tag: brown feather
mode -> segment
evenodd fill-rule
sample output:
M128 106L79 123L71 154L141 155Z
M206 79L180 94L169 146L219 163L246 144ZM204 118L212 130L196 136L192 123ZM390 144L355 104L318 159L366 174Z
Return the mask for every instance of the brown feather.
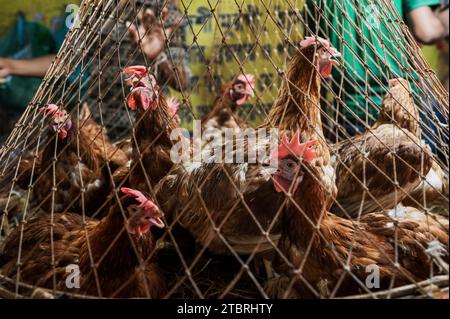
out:
M283 215L282 232L279 247L295 268L302 267L296 275L279 257L276 265L277 271L281 274L282 282L289 282L286 277L294 282L292 291L285 291L288 297L310 297L321 291L333 291L341 276L345 271L344 265L348 264L350 272L364 283L367 276L366 267L373 264L378 266L380 273L380 284L387 289L391 279L395 274L395 285L400 285L429 278L433 263L425 251L431 241L438 240L448 249L448 224L446 229L435 223L432 227L422 219L405 216L401 219L394 219L385 211L364 215L358 223L342 218L330 213L326 210L326 192L317 180L320 175L315 167L306 164L304 178L292 200L299 206L295 206L291 201ZM347 274L337 292L337 296L356 293L363 291L359 283ZM286 284L282 285L272 282L270 289L276 297L285 293L276 289L287 288ZM400 267L395 267L396 241L398 245L398 260ZM328 289L319 288L325 282ZM305 281L313 288L310 290Z
M420 139L420 131L418 127L418 111L409 92L409 85L404 79L401 83L391 88L382 103L382 110L376 123L365 132L335 146L339 155L336 166L336 183L339 191L337 199L338 205L332 210L347 213L351 216L368 213L380 209L392 209L406 197L408 193L416 189L421 182L421 175L426 176L430 170L433 160L432 155L428 148ZM398 181L398 187L394 183Z
M161 297L165 290L163 281L155 264L150 261L146 261L156 246L149 232L143 238L136 235L129 235L124 229L124 219L119 204L113 204L110 209L106 211L107 216L100 221L87 218L85 223L80 215L71 213L53 214L53 227L51 227L51 217L47 214L35 217L13 231L6 241L3 253L3 260L7 262L0 268L3 274L13 279L17 279L26 283L50 289L54 288L63 291L99 296L99 288L103 297ZM65 284L65 280L69 274L65 267L72 264L78 265L81 277L80 289L68 289ZM124 199L121 204L125 208L135 200ZM52 256L54 256L55 264L54 271L52 265ZM20 257L20 268L16 265ZM95 263L95 272L92 267ZM54 276L56 287L53 283Z

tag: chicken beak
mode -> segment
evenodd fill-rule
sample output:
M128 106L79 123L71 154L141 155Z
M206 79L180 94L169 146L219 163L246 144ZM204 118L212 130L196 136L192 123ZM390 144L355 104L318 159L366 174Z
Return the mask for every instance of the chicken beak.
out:
M138 77L141 78L147 74L147 68L144 66L132 66L127 68L122 71L122 74L129 75L133 75Z
M161 229L165 228L165 224L162 219L161 217L153 217L148 220L152 223L151 224Z
M336 50L333 50L332 55L330 57L330 62L335 66L339 66L337 67L341 66L341 63L337 60L340 59L342 57L341 53Z
M246 85L246 87L244 93L249 96L252 97L254 97L255 96L254 91L251 85Z

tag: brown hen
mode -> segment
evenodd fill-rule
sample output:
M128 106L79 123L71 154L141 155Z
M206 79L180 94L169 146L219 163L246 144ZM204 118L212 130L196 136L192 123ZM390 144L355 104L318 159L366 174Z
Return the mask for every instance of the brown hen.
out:
M155 242L149 230L153 226L164 227L158 207L141 193L134 190L123 188L124 197L104 209L106 217L101 220L84 219L80 215L71 213L36 216L16 228L6 240L2 255L1 273L15 280L45 288L94 296L123 298L138 297L146 297L157 298L162 296L165 291L164 281L159 272L158 268L151 258L155 247ZM80 278L79 287L69 288L66 283L72 272L67 269L79 269Z
M130 95L128 101L128 105L132 110L136 110L136 120L131 139L131 167L129 181L131 186L138 189L142 189L152 192L152 188L171 170L173 163L170 156L170 152L174 144L170 137L171 132L178 126L176 112L173 114L169 108L165 99L159 92L159 88L153 75L149 74L147 68L143 66L134 66L124 70L124 74L130 74L128 81L132 86Z
M246 123L241 118L239 114L240 106L246 103L249 99L249 98L254 96L255 78L253 74L248 74L242 75L242 74L225 84L222 89L220 95L216 97L213 108L211 111L202 118L202 131L210 128L219 129L225 128L238 129L247 127Z
M354 217L358 215L384 209L392 209L406 197L408 193L416 189L421 182L421 176L425 176L429 173L433 160L432 155L428 148L420 139L420 130L417 123L419 117L417 108L411 95L408 82L402 79L391 80L391 88L382 103L379 119L373 126L363 133L336 145L338 155L336 166L336 183L338 190L337 205L333 208L333 212L347 214Z
M52 208L54 212L61 212L69 210L91 216L100 208L106 199L111 189L111 176L117 168L127 164L128 159L122 151L112 145L108 137L101 127L91 118L89 110L85 104L82 108L78 123L73 122L69 114L55 105L50 105L42 109L50 123L49 131L44 149L38 155L36 160L32 157L25 157L19 165L19 175L18 182L20 186L26 188L31 185L37 204L45 211L50 212Z
M331 164L329 147L324 137L322 126L320 102L321 94L321 77L328 78L334 65L340 65L336 58L340 57L340 53L330 45L329 41L318 37L307 37L301 43L301 50L294 55L289 63L287 74L282 83L280 93L262 127L267 128L273 127L279 129L279 136L285 133L292 134L299 129L300 133L300 141L304 142L312 140L317 140L319 144L316 151L320 154L315 164L321 173L321 180L326 186L331 195L328 203L330 207L337 192L335 181L335 170Z
M225 164L203 159L203 162L190 162L176 167L176 173L165 179L158 193L158 200L165 212L170 223L177 222L190 232L200 244L216 254L250 254L254 252L264 252L273 249L279 237L278 216L283 198L282 192L288 190L281 179L273 181L272 174L278 169L269 165L267 158L258 158L253 162L248 160L253 152L257 154L261 150L268 150L272 145L270 138L258 138L258 143L254 145L245 140L238 139L222 145L222 153L227 155L227 146L232 145L232 158L237 159L240 148L246 162L242 163ZM300 134L300 141L312 136L323 137L320 119L320 74L326 77L330 75L332 66L338 63L333 59L339 54L330 45L328 41L322 39L308 38L301 43L301 50L295 54L290 63L286 83L280 91L280 96L275 103L263 128L269 129L274 127L289 135ZM334 189L333 170L327 161L321 159L316 162L323 173L323 177L330 189ZM329 159L329 150L323 142L318 146L323 157ZM306 98L308 91L311 99Z
M284 257L278 256L274 266L279 276L268 283L268 289L273 297L320 297L339 296L367 292L366 279L372 266L379 269L380 289L387 289L391 283L396 286L426 279L439 269L433 266L433 259L427 250L437 242L444 259L448 262L448 222L444 218L427 216L413 208L400 207L390 212L378 212L366 214L357 222L342 218L328 212L326 208L328 193L320 182L320 171L304 156L289 156L281 159L281 166L290 161L293 167L291 177L300 176L301 181L287 204L282 217L282 236L279 242L279 247ZM290 183L294 183L294 179L290 178Z

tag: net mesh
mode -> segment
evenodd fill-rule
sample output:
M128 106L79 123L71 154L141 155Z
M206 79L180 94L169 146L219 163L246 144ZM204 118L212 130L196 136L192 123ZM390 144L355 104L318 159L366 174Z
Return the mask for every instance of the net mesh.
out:
M1 247L0 296L13 298L34 297L261 298L335 298L448 297L448 94L428 65L392 1L282 1L274 0L180 1L88 0L82 2L77 19L34 97L0 150L1 210L0 239ZM169 157L175 143L202 144L196 140L194 121L202 119L201 128L247 128L278 129L279 143L290 156L279 159L275 170L263 160L239 163L214 162L210 160L176 163ZM145 202L135 201L135 195L124 196L123 186L140 192L160 209L145 209ZM164 45L154 57L149 52L156 47L147 41L161 37ZM171 133L181 127L195 136L170 138ZM304 149L296 140L315 143L316 150ZM146 66L145 70L134 68L131 78L122 72L136 65ZM326 62L336 65L331 77L327 73ZM59 110L43 112L41 108L54 104ZM247 160L252 147L248 141L244 154ZM145 99L158 101L144 109ZM145 227L164 223L164 229ZM175 95L179 102L164 101ZM147 73L155 75L155 84Z

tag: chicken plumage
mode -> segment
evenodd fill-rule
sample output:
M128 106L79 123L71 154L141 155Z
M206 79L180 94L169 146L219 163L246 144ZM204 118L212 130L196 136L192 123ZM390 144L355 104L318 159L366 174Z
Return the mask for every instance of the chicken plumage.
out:
M158 199L167 215L168 223L176 222L189 231L200 244L216 254L233 254L227 246L231 246L234 251L240 254L249 254L256 250L261 252L274 248L270 241L276 241L278 238L276 226L272 228L267 237L261 235L269 228L280 205L280 193L275 192L271 177L272 170L261 163L249 164L228 164L220 165L213 163L197 165L196 163L186 164L176 173L167 177L161 187L166 189L158 192Z
M190 231L197 241L214 253L221 254L229 254L234 251L240 254L246 254L271 250L279 237L277 217L283 200L283 191L287 192L289 187L283 183L283 178L273 181L272 174L278 169L269 165L267 161L270 157L257 158L254 162L249 161L251 150L255 154L267 153L273 145L268 133L265 138L258 137L258 142L254 146L245 139L234 140L222 145L222 154L226 154L232 144L232 159L238 159L239 149L246 159L243 163L223 164L213 160L200 162L184 163L176 169L176 174L171 175L162 182L162 192L158 192L158 199L165 212L169 212L167 217L169 222L177 222ZM339 53L324 39L306 38L301 44L301 50L295 54L290 63L286 81L263 128L269 129L274 127L286 134L284 141L287 142L287 135L293 135L303 140L312 136L318 137L323 136L320 119L320 74L326 77L330 75L332 67L337 63L334 59ZM321 168L330 189L334 188L332 167L327 169L328 162L321 160L316 163ZM324 157L329 159L329 151L324 142L319 144L318 151ZM309 91L312 100L305 98ZM315 125L310 125L311 118Z
M417 139L421 139L422 130L419 125L420 121L418 110L411 95L409 82L401 78L389 80L390 94L383 100L382 109L377 123L378 126L384 123L393 123L399 127L406 129L417 137ZM412 206L421 209L433 209L436 213L445 215L446 208L448 205L448 192L445 191L448 189L448 178L439 164L437 159L433 158L431 167L425 177L416 188L415 188L404 198L403 203L407 206Z
M391 80L391 87L382 103L381 110L379 118L373 126L363 133L336 145L338 156L336 160L336 182L338 189L337 203L332 210L340 214L347 214L354 217L360 214L364 214L379 210L393 208L405 198L407 194L417 188L421 181L421 176L426 176L432 165L432 155L428 148L420 139L420 130L417 123L419 117L417 108L410 93L410 88L408 82L402 79Z
M317 148L318 158L315 164L321 173L321 180L326 186L331 195L329 205L330 207L337 192L335 181L335 170L331 164L329 147L324 137L322 126L320 107L321 77L328 78L331 74L334 65L340 65L336 58L340 57L340 53L330 45L329 41L318 37L307 37L300 43L301 49L291 59L286 76L283 80L280 90L280 94L276 100L267 118L261 127L266 128L277 128L280 135L286 132L291 133L300 130L300 141L317 140L319 144Z
M128 101L128 105L131 109L136 111L136 120L131 139L132 156L131 157L131 166L129 182L132 187L152 192L152 188L164 177L168 174L173 165L170 152L174 144L170 137L171 133L178 125L176 112L169 108L165 99L159 92L159 88L153 75L149 74L148 69L143 66L134 66L124 70L123 74L130 74L128 81L132 86Z
M113 146L106 134L98 124L91 118L89 110L85 104L81 110L78 122L73 121L68 113L55 105L50 105L41 109L50 122L46 145L43 150L39 153L35 162L30 157L20 164L19 171L20 178L18 183L23 187L27 187L31 183L37 204L45 211L50 212L53 207L53 212L61 212L69 210L91 216L102 206L111 189L111 176L117 168L125 165L128 159L121 150Z
M288 157L279 161L294 161L296 175L302 177L297 189L287 204L282 216L282 230L279 248L284 257L277 255L274 269L280 275L269 282L267 288L272 297L324 297L348 295L367 291L365 287L366 279L375 266L379 270L380 288L388 289L391 282L396 286L426 279L432 274L433 262L426 250L438 241L444 252L448 249L448 221L441 217L427 216L413 208L399 207L395 210L374 212L365 215L357 222L340 217L328 212L326 206L328 194L320 182L320 172L308 159ZM448 254L444 258L448 263Z
M160 210L155 204L138 191L124 188L120 191L126 195L114 200L106 209L106 216L102 220L84 219L80 215L71 213L36 216L16 228L7 238L2 254L1 273L15 280L40 287L94 296L125 298L136 297L161 297L165 291L165 285L157 266L152 258L156 243L148 229L154 226L164 227ZM78 268L80 276L79 287L70 287L66 285L67 278L73 273L67 269L74 269Z
M423 181L419 184L420 185L407 195L402 202L405 205L415 207L419 209L430 209L433 213L448 216L449 196L449 182L448 177L435 159L433 159L431 168Z
M389 91L382 102L381 109L376 122L372 127L374 130L384 124L395 124L396 126L407 130L418 138L421 138L420 119L418 109L414 102L409 82L403 78L389 79Z

